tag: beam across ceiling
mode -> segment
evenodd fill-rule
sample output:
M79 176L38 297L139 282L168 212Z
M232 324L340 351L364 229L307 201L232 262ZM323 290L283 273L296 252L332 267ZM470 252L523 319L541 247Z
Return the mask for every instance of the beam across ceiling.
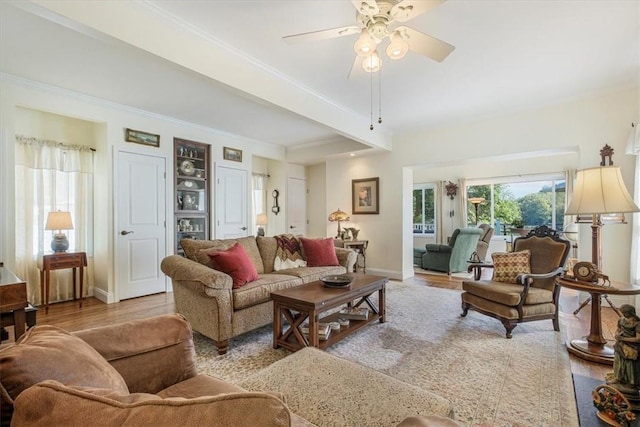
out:
M75 2L52 0L33 0L34 4L80 24L208 77L225 85L233 91L239 91L258 102L272 104L332 129L338 134L371 147L391 151L392 135L381 126L376 126L374 131L369 130L369 120L339 105L294 81L276 70L250 58L231 46L224 44L183 21L149 3L136 1L118 2ZM43 17L50 19L50 13L42 13Z

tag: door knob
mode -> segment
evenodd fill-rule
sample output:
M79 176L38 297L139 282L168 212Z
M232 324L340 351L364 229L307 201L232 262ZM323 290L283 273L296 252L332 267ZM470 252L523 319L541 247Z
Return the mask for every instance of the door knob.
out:
M292 225L291 224L290 229L293 229L297 227L293 225Z
M124 236L130 234L135 232L133 231L127 231L123 230L119 233Z
M242 229L243 231L248 229L246 228L248 227L241 227L241 231Z

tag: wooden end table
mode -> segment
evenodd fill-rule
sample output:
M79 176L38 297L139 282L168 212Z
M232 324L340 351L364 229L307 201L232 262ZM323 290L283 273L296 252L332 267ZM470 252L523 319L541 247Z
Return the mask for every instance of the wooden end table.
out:
M570 353L578 357L594 362L611 365L613 364L614 356L614 350L607 342L602 333L601 314L601 295L633 295L640 294L640 286L633 285L614 282L609 286L602 286L592 283L579 281L568 277L560 277L556 280L560 286L575 290L589 293L592 297L591 304L590 334L582 339L575 339L567 344L567 348Z
M389 279L385 277L366 275L353 275L353 280L348 288L327 288L320 280L288 289L271 292L271 298L274 304L273 341L273 348L284 347L294 352L306 346L311 346L323 349L337 342L367 325L377 320L381 323L385 323L385 286ZM325 323L337 321L342 316L338 313L332 313L320 319L321 314L340 306L359 307L366 303L371 312L367 320L350 320L349 326L342 326L339 331L331 331L327 340L320 340L318 333L318 323ZM309 329L308 338L304 336L300 328L303 322L308 319ZM369 298L378 291L378 306ZM289 326L285 331L284 318Z
M83 287L84 273L84 267L87 267L87 257L85 252L58 252L55 253L43 255L40 267L40 280L41 304L45 304L45 313L48 313L49 304L50 282L50 271L55 270L72 268L73 272L73 299L77 300L76 287L76 269L79 269L79 290L80 308L82 308L84 293Z
M8 321L7 326L14 325L14 337L16 341L25 331L26 315L25 310L29 305L27 299L27 295L26 282L17 277L13 272L6 268L0 262L0 313L3 313L2 318L8 317Z

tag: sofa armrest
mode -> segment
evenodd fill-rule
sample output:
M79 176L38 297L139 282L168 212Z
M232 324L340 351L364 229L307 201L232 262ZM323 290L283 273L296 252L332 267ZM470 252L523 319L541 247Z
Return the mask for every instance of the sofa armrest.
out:
M347 248L342 248L336 247L335 249L337 258L340 265L345 267L347 272L353 271L355 264L357 260L357 252L351 249Z
M193 281L198 282L211 289L228 290L232 290L233 281L230 276L220 271L216 270L184 257L176 255L172 255L163 259L161 265L161 270L173 280L182 281Z
M93 347L97 351L121 374L131 393L156 393L172 385L197 375L196 358L191 327L181 314L171 314L79 331L72 333Z

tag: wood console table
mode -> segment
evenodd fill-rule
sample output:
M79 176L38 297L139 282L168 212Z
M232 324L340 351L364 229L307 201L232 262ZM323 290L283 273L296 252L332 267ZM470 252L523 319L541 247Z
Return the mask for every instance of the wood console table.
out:
M608 345L602 333L601 314L601 295L633 295L640 294L640 286L613 282L611 286L601 286L591 283L579 281L565 277L556 279L560 286L575 290L589 293L592 297L591 304L590 334L582 339L575 339L567 344L567 348L570 353L578 357L594 362L612 365L614 358L614 351L612 347Z
M347 240L335 239L335 246L339 247L348 248L353 250L358 253L358 258L354 266L354 272L356 272L359 267L358 263L361 256L362 258L362 269L364 274L366 274L366 250L368 247L368 240Z
M79 282L80 308L82 306L84 295L83 287L84 269L87 265L87 257L85 252L59 252L57 253L43 255L40 267L40 287L42 303L45 305L45 313L48 313L48 309L50 288L50 272L53 270L66 269L73 268L73 299L77 300L76 291L76 269L79 268Z
M6 268L0 262L0 313L11 313L14 327L14 337L16 341L25 331L26 316L25 309L28 305L27 296L26 282L20 279L12 272Z

